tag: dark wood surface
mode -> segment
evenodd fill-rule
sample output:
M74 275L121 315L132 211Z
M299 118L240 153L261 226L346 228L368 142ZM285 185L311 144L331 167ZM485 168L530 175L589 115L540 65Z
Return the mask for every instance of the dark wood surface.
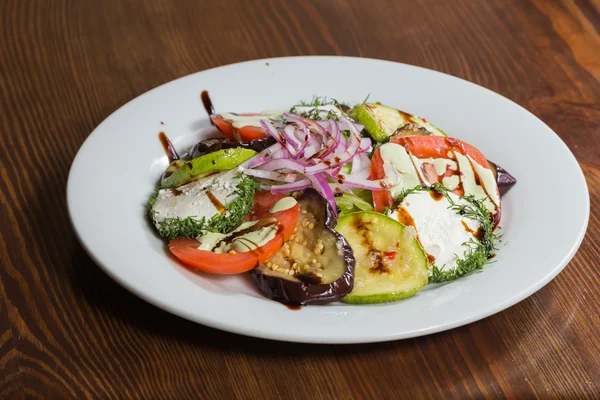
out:
M387 0L312 1L184 0L44 1L0 0L0 398L98 399L275 398L303 399L552 398L600 398L600 32L600 0ZM180 319L143 302L112 281L89 258L78 243L70 225L65 200L66 179L73 157L90 132L115 109L151 88L190 73L230 63L257 58L309 54L346 55L389 59L441 71L478 83L523 105L551 126L574 152L587 178L591 199L591 217L587 235L576 257L557 278L533 296L506 311L467 326L423 338L379 344L346 346L321 346L278 343L221 332Z

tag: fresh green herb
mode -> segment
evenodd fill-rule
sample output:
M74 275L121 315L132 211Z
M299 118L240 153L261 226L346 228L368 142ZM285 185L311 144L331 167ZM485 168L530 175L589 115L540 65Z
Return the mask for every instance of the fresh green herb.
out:
M435 184L430 188L444 195L450 203L449 208L464 217L478 222L483 230L483 234L480 240L475 240L472 238L467 242L462 245L468 248L468 250L462 259L455 255L456 267L454 270L444 270L444 266L440 267L434 265L432 269L432 274L429 279L430 283L437 283L451 281L471 274L482 269L486 265L492 262L490 260L494 254L495 248L495 241L499 239L501 235L495 234L493 230L494 225L489 212L485 204L485 199L478 200L472 195L468 195L460 198L469 204L456 204L453 199L449 196L450 190L439 184Z
M153 208L155 203L156 203L158 195L161 189L160 188L156 188L152 195L149 199L147 205L147 214L153 225L155 225L155 220Z
M493 232L493 223L488 210L484 203L485 199L478 200L472 195L468 195L460 198L468 204L457 204L449 194L452 192L440 184L434 184L429 187L417 186L411 189L402 190L397 198L397 200L393 207L386 208L384 214L396 209L399 204L410 194L421 191L435 191L443 195L448 200L450 204L449 208L461 216L477 221L480 225L483 232L480 240L471 239L462 245L468 248L463 258L455 255L456 268L452 270L445 270L443 266L432 265L432 273L429 279L429 283L438 283L452 281L479 271L486 265L492 262L490 260L496 250L495 243L502 236Z
M365 104L367 103L369 99L371 94L369 93L361 104Z
M331 119L335 120L339 120L339 117L335 111L331 110L324 116L322 114L323 109L319 109L324 106L333 105L337 108L342 112L342 104L335 99L328 100L326 96L322 97L318 96L314 96L310 102L306 102L302 101L298 104L290 108L290 113L298 114L306 118L314 120L327 120ZM310 107L312 108L309 112L298 113L297 110L298 107Z
M227 206L227 212L221 214L217 214L209 219L203 218L199 220L195 217L179 218L167 218L162 221L157 222L155 218L155 213L152 209L156 201L158 189L148 202L149 214L151 221L162 237L168 240L179 238L195 238L209 232L221 233L226 234L231 232L237 227L244 217L252 211L254 202L253 199L255 191L258 189L258 184L252 177L243 177L233 193L238 197Z
M393 208L395 209L401 203L402 203L407 196L416 192L423 191L429 191L434 190L438 186L424 187L420 185L419 185L411 189L402 189L396 199L396 202ZM443 188L441 185L439 187Z
M431 188L419 185L411 189L402 189L400 192L393 205L385 207L382 213L385 215L389 214L391 212L395 211L408 195L420 191L430 191Z

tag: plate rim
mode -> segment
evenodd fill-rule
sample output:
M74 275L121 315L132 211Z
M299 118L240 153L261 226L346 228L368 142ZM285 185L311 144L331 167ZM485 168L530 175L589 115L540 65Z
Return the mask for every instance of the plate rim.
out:
M71 163L65 190L69 219L78 241L88 255L100 269L121 286L143 300L167 312L196 323L213 328L241 335L285 342L325 344L349 344L372 343L406 339L428 335L452 329L478 321L503 311L538 292L557 276L571 261L579 249L586 235L590 216L590 203L589 190L585 176L578 160L559 135L536 115L522 106L505 96L478 84L449 74L415 65L382 59L361 57L317 55L319 56L301 56L260 58L218 66L194 72L159 85L129 100L104 118L83 141ZM324 338L303 334L287 334L278 336L274 333L262 332L258 326L248 327L230 324L193 314L172 306L161 299L148 295L142 290L122 279L101 261L85 241L74 220L72 203L74 199L72 180L73 174L84 150L91 143L90 139L96 137L105 123L116 115L123 112L136 101L150 95L163 87L205 72L239 66L246 64L273 62L287 60L293 61L299 59L344 59L386 63L418 69L452 78L484 90L502 98L534 118L552 132L576 164L583 184L585 204L585 219L570 250L559 263L542 278L537 280L536 283L507 299L481 310L476 311L470 316L447 323L409 331L372 337L340 338Z

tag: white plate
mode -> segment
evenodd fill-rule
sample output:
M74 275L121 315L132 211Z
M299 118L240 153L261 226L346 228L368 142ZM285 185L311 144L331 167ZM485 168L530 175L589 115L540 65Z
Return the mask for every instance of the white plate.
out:
M541 288L558 274L574 255L584 236L589 215L589 197L584 177L573 155L555 133L534 115L503 97L479 86L448 75L412 66L379 60L339 57L299 57L251 61L200 72L163 85L131 101L106 119L86 140L74 160L69 177L67 193L69 209L75 230L88 253L111 277L140 297L170 312L205 325L242 334L278 340L323 343L351 343L385 341L428 334L467 324L498 312L522 300ZM263 297L247 276L210 276L191 273L171 259L145 218L145 204L167 162L157 136L163 129L179 149L190 145L213 132L198 96L203 89L208 89L218 111L258 111L268 109L285 109L301 100L310 100L315 93L351 103L361 102L370 93L370 99L423 116L447 132L476 146L491 160L497 162L517 178L518 183L503 200L502 231L505 235L494 264L487 266L483 272L442 286L431 286L409 299L391 304L361 306L340 304L307 307L296 312Z

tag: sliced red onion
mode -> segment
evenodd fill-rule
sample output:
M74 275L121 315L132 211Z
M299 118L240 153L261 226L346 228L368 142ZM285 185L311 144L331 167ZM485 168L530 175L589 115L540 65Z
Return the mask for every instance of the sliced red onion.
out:
M273 157L280 153L282 147L277 143L270 146L238 166L244 168L251 168L250 165L251 163L254 167L268 161Z
M349 130L349 128L348 124L351 123L358 131L362 131L364 129L364 125L354 122L343 121L339 121L339 126L341 130ZM328 124L330 120L321 120L319 121L314 121L317 123L322 126L322 127L327 129L328 128Z
M351 187L343 184L335 183L329 183L330 188L331 188L334 193L344 193L349 191L353 188Z
M350 130L349 125L350 123L356 130L361 131L364 129L364 125L346 120L347 121L340 121L340 129L343 130Z
M360 150L369 151L372 149L372 143L370 139L368 138L362 138L360 144L359 148Z
M266 162L270 161L270 158L265 157L255 156L254 158L253 156L245 166L247 168L252 168L265 164Z
M352 164L351 173L352 175L366 171L368 172L370 169L370 161L367 153L363 153L356 155L352 160Z
M284 114L284 118L288 121L288 125L280 128L276 127L269 121L261 121L261 125L269 135L277 140L276 144L242 165L243 173L265 179L287 183L270 185L264 184L260 188L269 190L273 193L283 193L313 187L329 202L337 215L333 191L345 192L353 188L361 188L373 190L382 190L389 187L389 179L369 180L370 164L368 153L373 149L370 139L361 137L362 125L355 123L344 116L340 116L340 120L314 121L295 114ZM341 168L350 161L352 165L352 173L346 174L341 173ZM350 133L348 139L342 134L341 129L347 129ZM337 181L330 184L328 178ZM305 175L299 178L298 173Z
M293 173L285 173L265 170L249 169L242 169L242 174L253 176L259 178L277 181L286 182L295 182L297 178L297 174Z
M282 130L282 134L286 144L286 148L288 148L288 150L292 150L287 145L289 144L295 151L299 150L301 146L301 142L296 139L295 134L295 127L292 125L288 125Z
M276 194L287 193L293 191L306 189L312 186L310 179L304 178L295 182L286 184L269 186L266 190L270 190L272 194Z
M333 168L341 167L349 161L354 157L357 146L355 146L354 153L352 153L348 150L343 153L339 156L334 157L332 162L327 160L319 164L308 167L305 169L304 174L313 174L317 173L324 172Z
M338 217L337 207L334 196L334 194L326 179L320 175L307 176L311 183L312 183L312 187L324 197L328 202L331 206L334 217Z
M278 131L270 121L263 120L259 120L261 125L269 135L273 137L282 147L285 147L285 145L282 134Z
M263 170L274 171L280 169L287 169L293 171L300 172L304 172L306 164L302 162L297 160L287 159L272 159L272 160L262 165L261 167Z
M366 153L362 153L355 156L352 160L351 176L354 178L361 178L368 179L370 174L370 161Z
M304 158L306 159L310 159L313 155L317 153L317 149L313 146L313 144L309 144L304 151ZM310 143L310 141L308 142Z
M374 191L386 190L390 187L386 179L374 180L370 180L363 178L355 178L349 176L347 179L341 180L342 184L348 187L366 189Z
M327 156L335 152L339 145L340 147L340 142L342 139L342 135L338 125L337 121L329 120L330 129L332 133L330 137L333 138L327 144L328 150L324 152L319 157L323 159L327 159Z

